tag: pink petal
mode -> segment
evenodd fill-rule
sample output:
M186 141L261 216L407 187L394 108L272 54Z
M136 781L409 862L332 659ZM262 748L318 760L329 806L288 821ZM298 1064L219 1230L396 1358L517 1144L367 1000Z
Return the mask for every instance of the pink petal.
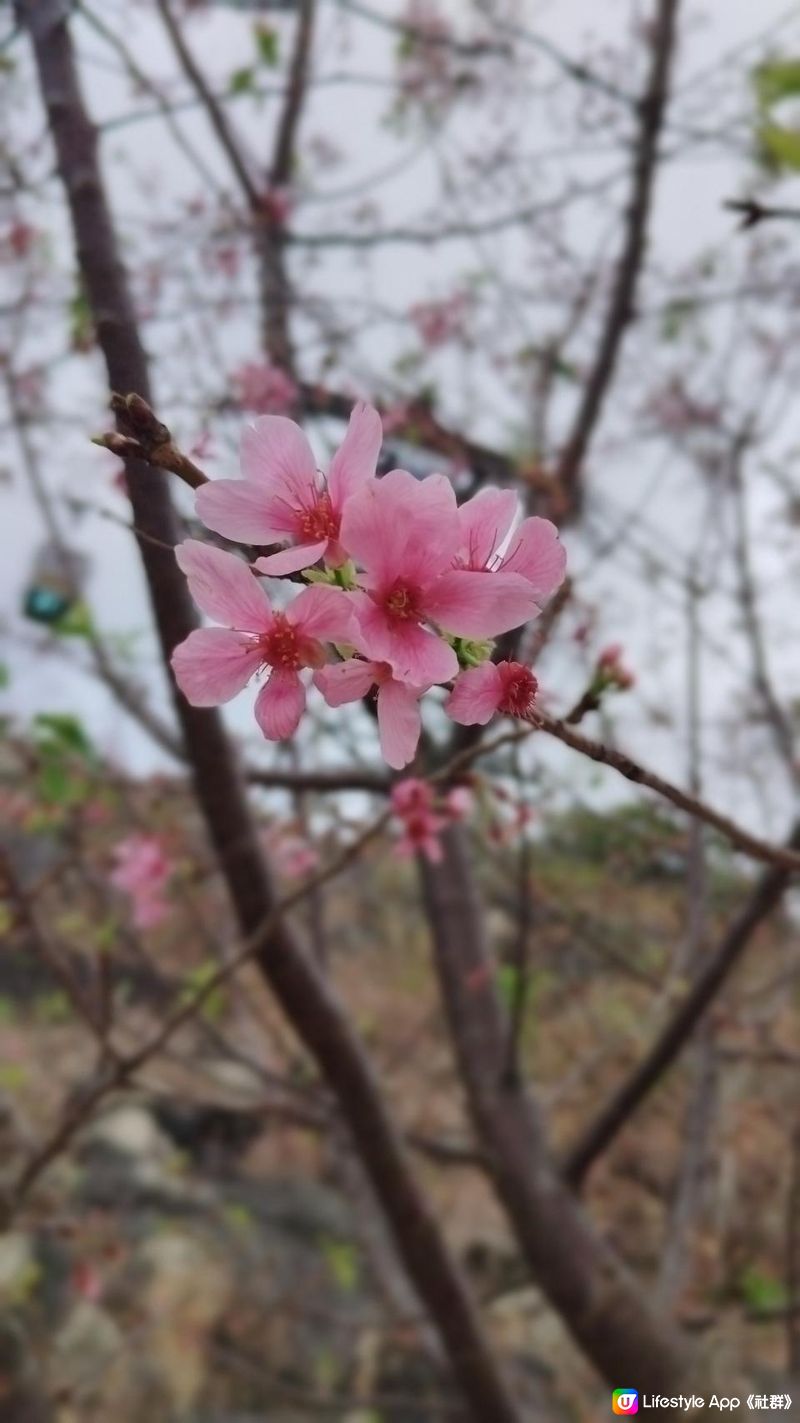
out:
M342 590L329 586L318 584L304 589L286 608L286 617L305 636L326 641L350 643L356 632L354 605L349 594Z
M451 693L445 704L445 711L456 722L466 725L486 725L497 711L502 692L502 679L494 663L488 662L478 667L466 670L459 675Z
M524 520L511 537L507 554L503 557L502 572L514 572L523 576L531 583L536 600L540 605L546 602L563 581L566 565L566 552L559 539L557 527L550 521L539 517L532 517Z
M352 411L348 428L342 444L334 456L330 465L327 483L334 509L339 513L343 507L344 502L368 481L374 477L383 436L381 418L373 407L360 403Z
M273 670L268 680L258 694L254 708L256 720L263 734L267 739L277 741L286 739L292 735L297 728L306 704L305 688L296 672L289 670Z
M511 490L503 490L490 487L481 491L459 508L459 521L462 544L461 555L470 569L482 569L486 567L493 553L502 543L511 527L518 505L517 495Z
M365 600L364 610L359 612L360 646L370 658L390 665L396 678L418 688L448 681L457 674L458 662L454 650L439 637L412 622L402 623L388 619L380 608L370 601L368 607Z
M428 581L450 565L458 549L459 539L457 510L453 488L443 475L432 475L420 481L406 471L393 470L381 479L369 482L347 502L342 516L341 541L348 553L368 571L373 586L389 583L401 577L408 582Z
M241 444L241 465L245 479L285 501L293 509L309 507L315 503L321 483L312 449L302 429L293 421L283 416L266 415L256 420L244 429Z
M325 552L328 546L328 540L310 544L299 544L271 555L263 556L257 559L254 566L259 572L269 576L279 577L308 568L315 564Z
M376 680L377 672L375 663L352 658L342 662L328 665L320 669L314 674L313 681L329 706L336 707L362 699L370 691Z
M187 700L194 706L213 706L227 701L241 691L261 664L261 653L254 641L240 633L221 628L202 628L193 631L172 653L171 664L178 684Z
M272 612L264 591L245 563L235 555L196 540L186 540L175 548L176 560L187 577L191 595L204 613L226 626L249 632L264 632L272 622Z
M518 573L495 573L456 569L442 575L425 594L425 614L450 633L467 638L483 638L496 636L526 622L539 612L532 585Z
M391 768L400 770L412 761L416 752L421 730L421 717L418 697L411 689L392 679L383 683L379 688L377 700L378 722L381 749L384 759Z
M195 505L198 516L206 526L225 537L236 541L255 544L274 543L294 534L297 528L297 514L288 504L279 501L268 491L256 484L245 480L214 480L204 485L197 491Z

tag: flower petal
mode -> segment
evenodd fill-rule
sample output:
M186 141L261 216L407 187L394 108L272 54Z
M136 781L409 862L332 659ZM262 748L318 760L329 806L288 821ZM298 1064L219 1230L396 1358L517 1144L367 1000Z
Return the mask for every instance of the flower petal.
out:
M297 515L292 508L255 483L244 480L213 480L200 487L196 495L195 505L198 516L208 528L232 540L255 544L274 543L294 534L297 528Z
M324 540L311 544L300 544L270 555L263 556L257 559L254 566L261 573L268 576L279 577L310 567L318 561L327 549L328 541Z
M464 725L486 725L497 711L502 691L502 679L494 663L488 662L478 667L468 669L460 674L449 697L445 703L445 712L455 721Z
M421 717L418 697L411 689L397 681L391 679L380 686L377 699L378 725L381 749L384 759L391 768L400 770L412 761L416 752L421 730Z
M420 481L404 470L393 470L382 478L368 483L346 503L342 516L341 541L348 553L369 572L371 586L386 585L399 578L411 583L429 581L450 565L458 549L459 537L457 510L454 492L448 480L443 475L432 475Z
M321 484L314 454L307 438L300 426L285 416L265 415L244 428L241 443L241 467L245 479L282 498L294 509L304 508L315 503Z
M360 403L354 407L343 442L331 461L327 481L329 493L335 510L340 513L345 501L375 475L383 436L381 417L373 407Z
M311 638L344 643L351 643L356 633L354 605L349 594L341 589L321 584L317 584L304 589L286 608L286 617L303 635Z
M450 633L467 638L483 638L497 636L528 621L540 611L531 584L518 573L495 573L456 569L441 575L426 593L424 613Z
M541 605L548 600L563 581L566 565L566 552L560 541L557 528L551 521L540 517L532 517L524 520L513 533L501 565L503 572L514 572L523 576L532 584L536 601Z
M172 653L171 663L178 685L186 698L193 706L213 706L227 701L241 691L261 664L262 658L258 646L249 638L240 633L221 628L201 628L193 631Z
M306 704L305 688L296 672L291 670L273 670L257 696L254 709L257 722L265 738L276 741L286 739L294 733L299 723Z
M488 487L480 492L460 507L458 516L462 542L461 555L467 567L481 570L487 566L492 555L505 539L512 524L518 505L517 495L511 490Z
M376 680L376 663L352 658L342 662L328 665L320 669L314 674L313 681L329 706L336 707L362 699L370 691Z
M263 589L246 564L237 556L197 540L186 540L175 548L176 560L188 579L189 590L194 600L204 613L225 626L249 632L266 631L272 620L272 610Z
M458 661L453 648L433 633L412 622L400 622L388 619L380 608L369 600L365 600L359 615L360 636L356 645L372 659L390 664L396 679L418 688L428 687L452 679L458 672Z

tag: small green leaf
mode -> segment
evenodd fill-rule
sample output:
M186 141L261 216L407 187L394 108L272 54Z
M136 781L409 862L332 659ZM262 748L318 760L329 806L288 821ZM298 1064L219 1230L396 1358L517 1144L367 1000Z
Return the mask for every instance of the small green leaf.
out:
M279 62L279 37L277 31L271 26L261 23L254 26L254 36L260 62L274 68Z
M95 754L91 741L83 727L80 719L69 713L39 713L34 718L34 725L40 731L47 733L47 739L56 742L66 750L88 758Z
M770 61L758 66L753 75L753 81L759 104L765 109L782 100L800 95L800 58Z
M758 134L758 139L763 159L770 168L787 168L793 171L800 171L800 131L769 123L761 127Z
M219 966L210 960L193 969L186 975L180 1001L182 1005L191 1005L197 996L202 993L214 978ZM200 1012L206 1020L213 1023L219 1021L224 1011L226 999L222 987L217 987L210 990L203 1000Z
M350 1243L325 1236L321 1242L321 1248L330 1272L339 1288L345 1293L352 1294L357 1287L359 1278L359 1263L357 1251Z
M237 69L233 72L230 78L229 85L229 92L232 94L242 94L251 92L254 86L255 72L253 66L248 66Z

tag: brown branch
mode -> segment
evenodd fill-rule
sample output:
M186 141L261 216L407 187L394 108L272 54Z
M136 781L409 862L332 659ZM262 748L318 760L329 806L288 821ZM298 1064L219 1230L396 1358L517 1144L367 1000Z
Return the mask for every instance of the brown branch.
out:
M538 711L535 715L535 725L568 746L597 763L609 766L631 782L654 791L675 806L712 827L727 839L739 850L755 860L778 867L785 871L800 872L800 854L796 848L775 846L751 834L735 822L655 773L648 770L625 754L606 744L592 739L574 730L564 722Z
M519 1416L463 1278L413 1172L407 1150L387 1106L370 1061L333 990L284 918L277 915L273 889L252 825L229 742L216 712L191 708L172 687L197 793L210 837L216 849L242 934L258 937L257 966L336 1096L411 1280L435 1322L460 1389L475 1420L493 1419L493 1423L519 1423ZM148 372L97 159L96 136L84 106L66 14L60 0L17 0L17 13L32 42L40 88L69 206L80 268L112 389L133 391L150 400ZM196 625L186 586L173 557L140 538L140 548L165 663L173 648ZM168 544L176 542L175 518L162 472L145 465L130 486L136 524Z
M656 0L656 13L652 28L650 73L645 91L638 106L640 122L633 158L632 183L624 240L617 264L613 287L599 342L572 428L558 462L557 479L572 512L578 511L581 504L581 478L584 461L614 376L626 329L633 318L635 296L644 257L658 158L659 142L667 109L669 80L676 38L676 24L679 0Z
M708 1008L726 982L755 933L779 904L790 882L790 870L775 866L764 872L747 902L715 950L708 956L693 985L661 1031L649 1050L598 1116L566 1154L563 1166L565 1177L573 1187L579 1187L594 1162L608 1147L681 1052ZM800 825L798 821L788 843L793 848L800 846Z
M195 89L217 138L227 157L245 198L251 210L257 210L261 203L261 195L253 179L243 154L240 142L235 136L223 107L206 81L204 76L184 38L182 30L173 13L168 0L156 0L156 6L184 71Z
M477 1141L487 1158L492 1181L533 1277L584 1351L607 1381L633 1376L642 1388L678 1390L679 1382L686 1379L686 1365L679 1343L592 1228L577 1202L564 1190L545 1145L536 1108L521 1081L509 1082L505 1072L509 1027L497 996L482 912L462 827L451 827L443 836L444 859L440 865L419 862L442 994L460 1074L465 1085Z

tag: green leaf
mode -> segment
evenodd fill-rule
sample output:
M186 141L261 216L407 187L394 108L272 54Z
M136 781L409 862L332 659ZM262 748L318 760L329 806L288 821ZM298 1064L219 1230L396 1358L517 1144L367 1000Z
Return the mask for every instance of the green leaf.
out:
M37 730L45 732L48 740L56 743L66 750L87 758L94 756L94 748L79 718L67 713L39 713L34 718L34 724Z
M503 964L498 968L496 976L497 987L500 995L507 1008L511 1008L516 1000L519 989L520 974L517 966L510 964Z
M757 1312L783 1308L786 1304L786 1291L783 1282L761 1271L755 1267L749 1267L743 1271L739 1281L741 1296L750 1309Z
M91 616L87 605L83 602L78 602L69 608L53 625L53 630L60 635L67 636L88 637L92 630Z
M786 168L800 172L800 131L769 123L761 126L758 135L758 139L763 159L771 168Z
M0 690L7 688L10 684L11 678L10 670L6 663L0 663Z
M753 75L753 82L759 104L765 109L782 100L800 95L800 58L770 61L758 66Z
M212 961L208 961L191 970L185 977L184 984L180 999L181 1005L191 1005L197 996L201 994L214 978L218 970L218 965ZM204 999L199 1011L206 1020L213 1023L219 1021L223 1014L226 1000L225 994L221 986L210 990Z
M352 1294L358 1285L359 1275L359 1263L357 1251L352 1244L326 1236L321 1242L321 1248L330 1272L339 1288L345 1293Z
M254 86L255 72L253 66L248 66L237 69L233 72L230 78L229 85L229 92L232 94L242 94L251 92Z
M279 37L277 31L272 27L264 23L254 26L254 36L260 62L274 68L279 62Z

